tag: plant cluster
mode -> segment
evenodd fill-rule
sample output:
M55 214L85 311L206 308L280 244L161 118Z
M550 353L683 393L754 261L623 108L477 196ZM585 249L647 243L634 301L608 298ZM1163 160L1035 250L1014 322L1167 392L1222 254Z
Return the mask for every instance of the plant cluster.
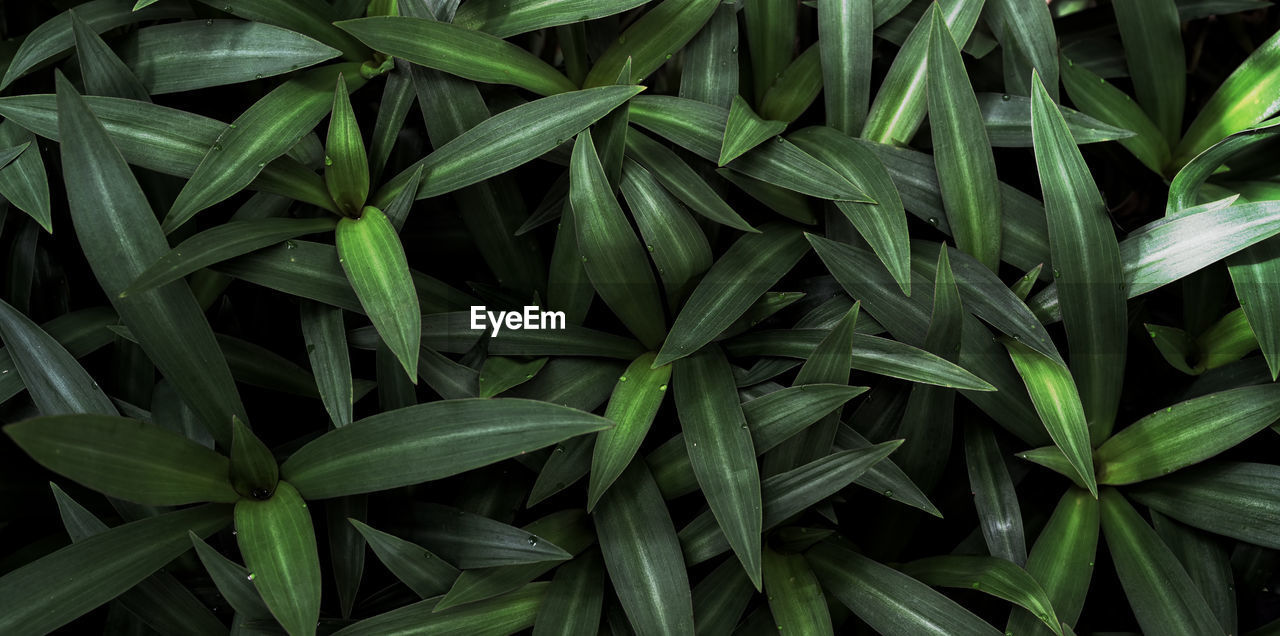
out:
M0 4L0 232L5 274L0 296L0 634L516 634L1057 634L1124 632L1195 635L1280 632L1274 586L1280 559L1280 466L1275 461L1280 399L1280 34L1269 2L1246 0L67 0Z

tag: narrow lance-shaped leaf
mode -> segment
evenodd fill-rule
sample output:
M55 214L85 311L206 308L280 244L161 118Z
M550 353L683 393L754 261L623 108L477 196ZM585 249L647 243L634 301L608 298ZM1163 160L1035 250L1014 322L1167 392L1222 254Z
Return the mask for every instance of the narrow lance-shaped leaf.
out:
M551 95L576 90L576 86L547 63L522 48L496 37L443 22L422 18L393 16L389 17L372 17L339 22L337 26L379 51L424 66L479 82L511 84L541 95Z
M1063 83L1074 104L1083 112L1104 122L1134 132L1134 136L1120 140L1120 144L1151 170L1158 173L1164 170L1170 159L1170 143L1156 125L1129 95L1084 66L1064 57L1061 74Z
M603 606L605 569L599 552L592 549L557 569L534 624L533 636L594 636L598 633Z
M993 270L998 270L1001 251L1001 202L994 160L979 108L956 42L936 5L932 11L932 24L928 49L927 100L938 177L945 210L958 248Z
M453 20L453 24L504 38L544 28L591 20L624 12L644 4L644 0L576 0L562 1L550 4L537 0L471 0L459 6Z
M234 502L238 497L229 480L229 463L227 458L181 436L148 423L123 417L98 415L60 415L35 418L6 426L4 430L22 449L47 468L110 496L146 505L179 505L203 501Z
M121 51L121 57L151 95L176 93L250 81L286 73L337 57L340 51L297 32L258 21L234 20L187 20L141 28Z
M1174 0L1118 0L1112 3L1118 29L1125 51L1125 57L1139 102L1151 116L1170 144L1180 139L1186 88L1185 56L1178 8Z
M562 441L571 437L611 427L610 421L570 408L522 399L497 398L438 401L381 413L323 435L299 449L281 466L281 477L292 482L307 498L314 499L382 490L446 477Z
M356 294L382 339L397 357L412 382L417 380L418 347L421 336L421 318L418 301L401 242L387 217L375 207L367 205L359 218L344 218L339 221L336 236L339 259Z
M62 144L63 173L79 175L67 184L68 201L77 237L100 285L125 324L136 333L144 351L199 416L207 428L222 444L230 442L230 419L233 414L247 420L232 378L207 322L186 285L167 286L125 299L117 297L147 266L162 256L169 246L140 187L101 124L63 76L57 76L58 129Z
M1010 602L1033 613L1055 634L1061 633L1061 626L1046 592L1036 580L1023 569L1003 559L980 556L940 556L921 559L906 564L901 568L903 572L930 585L964 589L975 589Z
M596 529L610 579L631 624L640 634L687 634L692 632L694 623L691 592L678 540L665 502L643 462L634 461L601 499L594 516Z
M340 212L349 217L357 217L369 193L369 168L362 136L351 105L346 82L340 72L334 92L326 146L324 176L326 185Z
M236 503L234 514L237 542L244 557L250 578L273 615L291 636L315 634L320 611L321 575L314 530L307 506L296 489L287 482L281 482L271 496L264 500L245 498Z
M401 581L422 598L430 598L446 592L458 575L458 570L437 556L414 543L375 529L355 519L347 519L364 538L380 561Z
M671 365L651 368L656 354L645 353L632 362L619 378L603 417L615 423L615 427L598 433L594 447L588 496L587 510L592 511L610 486L632 461L666 395L668 381L671 375Z
M0 169L0 196L4 196L9 202L33 218L48 232L52 232L51 217L51 204L47 174L39 150L35 134L7 118L0 124L0 146L27 146L30 152L24 151Z
M1059 619L1066 625L1073 625L1079 616L1090 588L1099 533L1099 502L1087 490L1072 487L1064 494L1031 550L1028 557L1026 569L1044 588ZM1041 624L1040 620L1030 612L1015 609L1005 631L1015 633L1044 634L1055 633Z
M1229 135L1248 128L1274 114L1280 106L1280 77L1273 71L1280 62L1280 33L1276 33L1257 48L1223 83L1199 112L1174 152L1172 166L1181 167L1201 152Z
M584 87L602 86L612 83L627 60L632 60L632 81L641 82L660 67L696 35L720 4L717 0L663 0L630 25L596 60L583 83Z
M231 607L238 613L255 620L272 620L270 612L265 605L244 568L221 554L196 534L188 533L197 556L212 580L218 591Z
M713 265L693 292L673 324L654 364L661 365L694 353L734 322L766 291L801 259L808 250L804 234L792 226L773 224L763 228L761 233L744 235Z
M675 366L673 376L676 404L692 467L717 522L757 588L761 586L761 550L762 512L760 479L750 432L741 409L729 364L720 349L713 347L681 359Z
M163 226L166 231L172 231L189 221L195 214L235 194L250 184L271 161L284 154L315 126L332 107L334 93L328 88L336 76L344 76L349 90L355 90L366 82L357 65L348 63L312 69L292 78L269 93L240 114L218 137L207 150L165 217Z
M873 33L873 4L851 0L818 0L818 26L823 90L827 116L827 125L851 136L859 134L866 118L870 100Z
M665 330L661 297L644 251L616 199L603 170L589 131L583 131L576 140L570 170L570 198L578 247L588 276L599 295L627 327L647 347L656 347L662 340Z
M0 338L18 374L41 414L46 416L76 414L116 415L117 411L111 400L69 352L55 339L29 319L6 302L0 300Z
M78 542L35 560L0 577L0 604L7 609L0 617L0 630L9 633L49 633L116 597L190 549L189 533L206 537L227 525L229 507L217 505L206 505L181 510L124 524Z
M1030 78L1032 68L1043 77L1052 97L1057 98L1058 76L1058 44L1048 4L1018 2L1017 0L992 0L984 4L984 17L1001 43L1005 85L1005 91L1022 96L1030 95Z
M1009 473L995 436L988 427L967 422L964 433L964 449L970 487L973 494L981 530L990 555L1024 567L1027 558L1026 545L1021 508Z
M755 113L747 102L740 96L735 96L731 104L725 128L720 154L717 162L719 166L723 166L752 148L781 133L786 127L786 123L781 121L765 120Z
M747 44L750 51L750 65L755 102L759 105L764 95L791 60L797 31L797 6L787 0L746 0L742 7L742 20L745 26Z
M99 36L73 10L68 12L70 19L80 65L87 93L149 102L150 98L146 90L134 74Z
M1099 483L1121 485L1154 478L1214 456L1237 445L1280 419L1280 385L1266 384L1261 386L1243 387L1214 393L1176 404L1146 416L1113 436L1096 450Z
M233 418L233 436L230 457L230 475L232 484L241 496L261 500L269 498L275 489L279 478L278 465L272 453L260 439L242 422L237 418Z
M1077 381L1087 420L1097 433L1097 439L1104 439L1112 428L1123 383L1127 325L1124 282L1119 247L1102 199L1057 107L1048 96L1037 75L1033 82L1033 133L1037 166L1044 193L1054 277L1060 287L1070 352L1072 375Z
M1153 480L1125 489L1125 493L1139 503L1190 526L1218 535L1234 538L1275 550L1280 542L1280 504L1270 494L1280 481L1280 467L1270 464L1218 461L1179 471L1167 477Z
M1099 429L1091 430L1071 373L1066 367L1016 341L1006 340L1005 345L1030 394L1034 406L1050 436L1091 492L1096 495L1096 485L1090 439L1091 433Z
M421 165L426 171L415 198L421 199L446 193L506 172L552 150L643 90L640 86L605 86L555 95L517 106L487 119L408 167L385 184L373 199L374 205L385 205L404 188Z
M1175 556L1118 491L1104 487L1100 497L1101 524L1125 594L1140 625L1146 633L1201 635L1224 633L1215 616Z
M763 556L763 571L764 591L767 596L771 614L782 632L814 635L833 634L832 621L821 585L802 554L781 554L767 547Z
M734 96L739 94L739 65L738 48L739 42L737 6L722 3L699 32L684 49L684 57L680 78L679 96L728 108Z

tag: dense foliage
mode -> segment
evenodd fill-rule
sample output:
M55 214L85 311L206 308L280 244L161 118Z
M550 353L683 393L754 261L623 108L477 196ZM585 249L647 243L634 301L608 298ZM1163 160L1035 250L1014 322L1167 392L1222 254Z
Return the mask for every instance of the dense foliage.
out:
M4 278L0 286L0 634L82 633L601 634L1230 634L1279 632L1280 477L1275 436L1280 407L1280 39L1276 11L1255 0L144 0L61 1L0 4L0 225Z

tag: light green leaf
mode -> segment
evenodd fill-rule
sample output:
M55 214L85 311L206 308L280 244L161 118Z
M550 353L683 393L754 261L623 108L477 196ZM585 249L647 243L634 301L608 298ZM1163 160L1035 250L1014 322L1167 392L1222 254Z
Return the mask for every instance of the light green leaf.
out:
M1027 388L1040 419L1053 440L1091 492L1097 494L1090 437L1097 429L1088 421L1072 374L1066 367L1018 342L1007 340L1004 343Z
M248 498L237 501L234 512L237 543L243 556L252 581L272 614L291 636L315 634L319 616L321 596L321 574L314 531L307 505L294 487L287 482L281 482L267 500Z
M1099 534L1099 502L1093 495L1082 488L1071 488L1062 497L1031 550L1025 568L1044 588L1059 619L1066 625L1074 624L1079 616L1090 588ZM1042 625L1040 619L1029 612L1015 608L1005 631L1020 634L1046 634L1055 632Z
M823 80L820 56L819 42L810 46L786 67L773 83L760 101L759 110L761 116L774 120L790 123L798 119L807 111L823 88Z
M358 217L369 194L369 168L363 140L349 97L347 85L340 72L338 77L333 97L325 154L324 178L328 190L342 215L349 217Z
M648 0L564 0L556 2L541 0L471 0L460 5L451 23L459 26L504 38L545 28L593 20L628 11L644 4Z
M337 225L336 242L339 259L351 285L382 339L396 356L412 382L417 380L418 347L421 336L421 319L419 306L403 248L398 237L386 216L376 208L367 205L359 218L342 218Z
M1112 4L1127 63L1139 102L1152 118L1170 144L1174 144L1180 138L1186 94L1186 77L1181 22L1175 0L1116 0Z
M927 584L960 589L976 589L988 594L1008 601L1033 613L1055 633L1061 633L1061 624L1055 613L1047 593L1035 579L1023 569L1003 559L983 556L940 556L921 559L907 563L901 568L902 572Z
M1118 433L1097 449L1098 482L1111 485L1129 484L1157 477L1212 457L1235 446L1280 419L1280 386L1268 384L1221 391L1176 404L1146 416Z
M709 19L720 3L716 0L663 0L630 25L596 60L582 85L587 88L612 84L627 60L631 59L631 77L634 82L642 82L689 42Z
M481 636L496 636L517 633L533 625L540 606L547 593L549 582L527 584L515 591L460 607L442 608L443 602L437 599L428 599L359 621L334 633L334 636L380 636L393 633L462 634Z
M780 134L786 127L786 122L763 119L753 111L748 103L740 96L734 96L726 122L722 144L717 164L722 167L751 149Z
M610 486L626 469L643 441L666 395L667 385L672 372L669 364L652 369L655 353L645 353L632 362L619 378L603 417L615 423L616 427L597 433L593 454L588 495L587 510L592 511Z
M832 621L821 586L803 555L799 554L781 554L766 547L763 560L764 592L767 596L771 613L781 632L816 635L833 634Z

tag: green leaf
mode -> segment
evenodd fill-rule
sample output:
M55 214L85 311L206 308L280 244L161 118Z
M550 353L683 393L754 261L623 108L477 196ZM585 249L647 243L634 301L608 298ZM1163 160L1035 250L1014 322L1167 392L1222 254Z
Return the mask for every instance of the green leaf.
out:
M495 636L517 633L532 626L550 585L544 582L529 584L509 593L460 607L439 608L444 603L436 599L428 599L362 620L334 633L335 636L374 636L395 633L473 634L479 636Z
M1171 166L1182 167L1203 151L1228 136L1251 127L1275 113L1280 104L1280 78L1272 71L1280 61L1280 34L1275 34L1255 49L1245 61L1227 77L1198 113L1175 150Z
M1153 526L1160 538L1179 560L1215 614L1226 633L1238 633L1237 606L1229 552L1216 537L1186 526L1152 510L1151 515Z
M182 278L206 267L300 236L329 231L335 227L336 221L331 216L309 219L275 218L226 222L194 235L163 255L141 273L121 295L125 297L145 292Z
M0 168L0 195L33 218L48 232L52 232L51 217L51 206L47 176L35 135L6 117L6 121L0 122L0 145L7 146L27 147L31 152L23 152Z
M77 56L87 93L149 102L150 98L147 91L132 72L100 37L73 11L69 11Z
M302 331L312 369L315 376L317 389L335 427L341 427L352 423L353 385L350 359L347 347L345 328L341 309L307 301L300 305Z
M695 353L738 319L749 307L798 262L809 251L803 233L791 225L771 224L762 228L762 233L744 235L710 268L677 316L654 364L662 365Z
M446 193L506 172L552 150L639 93L644 87L613 85L555 95L517 106L485 120L413 164L385 184L374 198L374 205L381 205L395 197L421 166L426 171L416 196L421 199Z
M816 99L823 86L819 44L811 45L784 69L760 101L759 110L761 116L787 123L795 121L803 115Z
M544 561L536 563L503 566L464 571L434 611L441 612L453 607L474 603L513 591L560 565L564 561ZM595 535L588 522L586 512L580 508L563 510L538 519L522 527L524 532L553 541L567 552L577 556L595 541Z
M295 485L309 500L381 490L443 478L562 441L574 436L611 427L609 420L568 408L529 400L498 398L438 401L381 413L329 432L302 447L281 466L282 477Z
M355 519L347 519L364 538L380 561L402 582L423 599L434 597L447 591L459 574L457 569L429 551L414 543L375 529Z
M764 95L791 60L797 33L797 6L787 0L749 0L743 3L742 12L750 58L751 79L756 103L760 103Z
M1135 230L1119 244L1125 291L1130 298L1141 295L1177 280L1280 232L1280 203L1273 201L1222 206L1208 205L1190 209L1173 217L1166 217ZM1060 319L1061 311L1058 286L1054 283L1032 298L1030 307L1048 323Z
M1157 477L1212 457L1235 446L1280 419L1280 386L1268 384L1227 390L1188 400L1155 412L1139 420L1115 435L1097 449L1098 482L1111 485L1129 484Z
M1039 264L1030 270L1010 286L1010 291L1016 295L1020 301L1025 302L1030 292L1039 279L1043 264Z
M785 388L742 403L743 414L752 435L753 447L758 455L763 454L833 411L849 400L866 391L866 387L854 387L832 384L809 384ZM665 498L672 499L696 491L699 483L692 470L683 435L677 434L649 454L646 459Z
M1195 344L1185 331L1176 328L1150 324L1144 325L1150 337L1164 359L1173 367L1189 375L1197 375L1203 372L1204 368L1198 369L1192 368L1188 362L1194 356Z
M1127 63L1138 99L1171 145L1180 139L1186 93L1185 57L1180 20L1175 0L1142 1L1118 0L1112 4Z
M493 36L444 22L421 18L405 17L371 17L337 22L337 26L378 51L429 68L436 69L474 81L489 83L512 84L543 96L574 91L577 87L553 67L522 48Z
M692 467L713 514L733 550L738 556L756 587L760 587L762 513L761 486L751 436L737 396L731 370L722 352L714 346L682 359L675 365L673 376L676 404Z
M295 76L250 106L222 131L207 150L165 217L163 227L168 233L186 223L198 212L231 196L250 185L270 162L284 154L301 138L312 130L332 107L332 93L327 88L336 76L345 76L349 90L357 89L366 81L354 64L347 63L316 68Z
M571 0L549 3L542 0L520 0L510 1L488 0L472 0L459 6L452 23L458 26L504 38L545 28L587 21L618 14L645 4L645 0Z
M1098 428L1091 429L1071 372L1066 367L1018 342L1006 340L1004 343L1029 392L1036 411L1050 436L1091 492L1097 495L1090 437Z
M1170 143L1156 125L1138 105L1125 93L1107 82L1082 64L1077 64L1066 58L1062 67L1062 79L1067 92L1073 102L1083 113L1117 127L1133 131L1135 135L1129 138L1119 140L1121 144L1153 172L1161 173L1170 160Z
M989 553L993 556L1018 566L1025 566L1027 558L1026 545L1021 508L1007 467L997 441L990 428L974 423L966 423L964 431L964 452L970 487L973 494L980 527Z
M1085 602L1093 572L1099 532L1099 502L1092 494L1081 488L1072 488L1063 495L1030 552L1026 568L1045 590L1058 617L1065 626L1075 623ZM1039 619L1029 612L1015 609L1005 631L1017 634L1054 633L1042 625Z
M18 78L73 47L75 39L70 18L70 11L65 11L30 31L12 57L0 85L1 90ZM124 0L94 0L75 7L76 15L95 33L100 33L126 25L144 21L189 16L189 9L172 5L135 11Z
M133 329L149 359L170 380L218 441L230 442L230 416L246 417L230 375L202 312L185 284L168 286L126 299L116 297L142 272L145 263L155 262L169 247L136 180L99 122L63 76L58 78L58 125L61 130L63 173L78 176L67 184L68 202L79 243L100 285L126 325Z
M1105 487L1100 495L1101 524L1122 586L1139 624L1145 632L1167 634L1205 634L1224 633L1216 618L1186 572L1173 554L1119 492Z
M1049 98L1037 76L1033 78L1032 117L1036 161L1044 194L1055 280L1060 281L1063 294L1064 321L1070 346L1072 374L1078 382L1085 415L1100 437L1105 438L1113 425L1123 383L1127 319L1121 254L1106 207L1056 105ZM1075 459L1074 449L1066 454Z
M932 5L919 20L903 43L870 107L870 112L863 127L861 137L878 143L905 146L909 143L923 121L926 110L927 61L933 12L939 12L955 42L967 41L977 21L983 4L982 0L948 0Z
M889 636L931 634L943 635L966 634L995 636L1001 633L953 601L909 576L831 542L822 542L807 552L806 557L827 592L833 596L879 633Z
M212 636L225 635L226 629L218 618L177 579L168 573L161 571L152 575L117 598L119 604L138 616L153 629ZM50 483L63 524L74 543L107 531L109 527L96 516L69 496L56 485Z
M426 504L414 507L415 536L434 552L459 568L465 570L567 560L573 555L546 538L478 514L435 504Z
M592 550L557 568L534 624L533 636L594 636L598 633L603 606L605 569L599 553Z
M927 60L927 103L939 184L946 213L958 248L994 271L999 268L1001 228L1000 197L994 160L979 108L958 47L941 14L934 5Z
M337 57L340 51L299 33L262 22L238 20L191 20L146 27L138 30L135 37L128 41L121 52L121 57L151 95L176 93L245 82L286 73Z
M526 362L521 362L497 356L486 357L478 379L478 397L487 398L500 394L533 378L547 362L546 357Z
M900 445L901 440L894 440L862 449L837 452L784 473L766 478L762 484L763 530L770 530L846 487L872 467L883 460ZM703 513L679 532L687 564L693 565L723 553L730 547L723 532L712 514Z
M701 580L693 589L694 621L699 633L712 634L730 634L739 622L754 593L752 583L734 557L730 556Z
M1029 147L1033 146L1031 119L1031 98L1015 95L982 92L976 94L988 138L992 147ZM1060 107L1073 139L1077 145L1117 140L1123 144L1136 136L1135 132L1114 126L1072 109Z
M626 155L653 174L668 191L695 212L717 223L748 232L757 232L754 228L739 216L679 155L632 127L626 136Z
M725 108L729 107L733 97L739 93L740 73L737 47L739 43L737 5L726 6L722 3L713 13L708 21L684 48L678 96L711 104Z
M232 425L233 429L229 471L232 485L241 496L257 499L266 499L274 492L279 478L278 465L272 453L254 433L237 418L233 417Z
M873 52L873 8L871 4L850 0L818 0L818 39L827 125L850 136L856 136L861 130L869 108Z
M9 633L48 633L118 596L191 548L188 532L206 537L228 524L227 506L206 505L186 509L121 525L58 550L0 576L0 603L7 609L0 619L0 630Z
M341 213L348 217L358 217L369 192L369 168L363 140L350 101L346 82L339 73L334 93L325 152L324 179L329 192Z
M756 179L803 194L825 199L870 202L859 184L853 183L822 162L802 151L785 139L780 138L773 142L759 146L728 164L728 168ZM712 105L671 96L648 96L634 99L630 105L630 117L632 122L661 136L712 162L718 160L730 111Z
M45 323L40 327L74 357L87 355L114 340L114 334L105 327L119 322L117 316L109 308L99 307L67 313ZM6 348L0 348L0 402L7 401L26 387L11 352ZM55 362L59 356L50 353Z
M984 6L984 18L1001 43L1005 89L1020 96L1031 95L1030 77L1033 69L1044 78L1051 97L1058 99L1059 64L1058 59L1058 39L1054 31L1053 17L1047 4L1019 2L1015 0L993 0Z
M1241 307L1230 312L1205 330L1196 341L1196 346L1199 351L1198 367L1205 369L1214 369L1236 361L1258 349L1258 342L1250 323Z
M241 499L236 503L234 515L237 542L256 588L272 614L291 636L315 633L320 611L321 591L321 574L314 531L307 505L294 487L287 482L281 482L267 500Z
M619 378L603 416L617 425L597 434L593 454L588 495L587 510L592 511L605 493L631 462L644 439L664 399L672 370L670 365L651 368L656 354L646 353L635 359Z
M764 592L767 596L770 610L781 632L818 635L833 634L832 621L821 586L803 555L799 554L781 554L766 547L763 556L763 570Z
M1010 602L1033 613L1055 633L1061 633L1061 626L1046 592L1036 580L1023 569L1003 559L983 556L940 556L921 559L907 563L901 568L902 572L929 585L963 589L975 589Z
M635 461L621 474L601 499L594 515L595 524L610 579L631 625L641 634L688 634L693 632L694 620L690 587L675 530L661 494L643 462Z
M764 120L752 110L749 104L740 96L734 96L726 122L722 144L717 162L719 166L723 166L755 147L780 134L786 127L786 122L782 121Z
M663 0L630 25L596 60L583 83L584 87L602 86L613 83L625 63L630 58L632 82L642 82L692 39L713 14L719 4L718 0Z
M696 278L710 267L712 260L711 249L701 228L680 202L659 183L652 173L629 159L624 159L620 188L661 279L668 302L674 305L691 291Z
M6 426L4 430L22 449L47 468L111 496L146 505L179 505L197 502L234 502L238 497L228 480L229 464L226 458L190 440L150 424L127 418L99 415L58 415L35 418Z
M578 246L587 273L598 294L628 328L648 349L657 346L663 339L665 328L661 297L643 249L615 197L601 165L589 131L583 131L576 140L570 170L570 197Z
M891 460L887 458L872 466L862 475L855 480L856 483L887 498L914 507L931 515L941 518L942 514L911 479ZM842 423L837 432L836 450L862 450L874 446L871 442L847 424Z
M219 553L196 534L189 532L190 539L201 562L209 574L220 594L237 613L256 620L272 620L270 612L255 588L247 570Z
M873 204L838 200L835 205L866 241L898 282L905 295L910 295L910 248L906 215L898 191L885 167L867 147L846 135L836 134L832 129L823 127L809 127L795 133L790 137L801 149L829 165L850 180L857 179L866 186L868 194L879 203Z
M419 343L421 336L421 319L419 306L401 242L387 217L375 207L367 205L359 218L342 218L337 225L336 242L339 259L351 285L382 339L397 357L412 382L416 382Z
M339 16L332 5L322 0L198 0L208 6L250 21L264 23L300 33L341 51L347 61L361 62L372 59L374 53L334 25Z
M1167 477L1149 481L1124 490L1134 500L1190 526L1218 535L1226 536L1273 549L1280 544L1276 530L1280 525L1280 507L1272 494L1280 478L1280 468L1269 464L1234 462L1217 462L1177 472Z
M0 338L22 384L26 386L32 399L40 413L47 416L77 414L116 415L117 411L111 400L69 352L52 336L6 302L0 300Z
M110 139L129 163L165 174L190 178L210 148L227 128L222 122L179 110L133 100L88 96L83 101L102 122ZM334 207L319 177L287 155L267 164L249 187L285 195L327 209ZM60 140L58 116L54 95L22 95L0 99L0 114L41 136L55 140Z

